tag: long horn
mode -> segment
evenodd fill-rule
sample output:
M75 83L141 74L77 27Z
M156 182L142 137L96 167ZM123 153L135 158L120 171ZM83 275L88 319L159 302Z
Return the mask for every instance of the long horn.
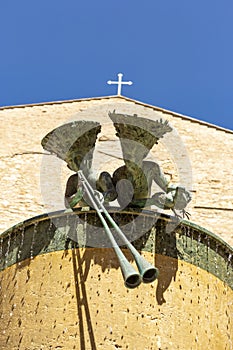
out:
M104 213L108 219L109 221L115 229L120 237L123 241L124 243L130 251L134 258L138 268L140 274L144 283L150 283L154 281L158 276L158 269L156 268L140 255L136 249L129 241L119 227L112 218L104 207L105 206L101 205L101 209L103 209Z
M105 215L108 220L115 229L122 240L127 247L130 251L134 258L136 263L143 282L146 283L150 283L154 281L158 276L158 269L152 265L140 255L136 249L129 241L124 234L120 228L112 218L102 203L96 198L96 194L81 171L79 171L80 178L85 185L85 187L88 191L87 193L93 204L98 214L100 209ZM116 245L116 249L120 251L122 255L123 254L116 242L104 218L105 225L101 219L104 226L106 232L109 231L108 233L111 237L110 239L113 245L112 238L114 241L114 245ZM93 197L97 200L99 206L94 202ZM126 259L127 263L129 264L128 260ZM119 255L119 252L115 254ZM130 265L131 269L133 267ZM106 228L105 226L106 223Z
M82 182L83 180L83 185L86 192L89 198L101 221L113 248L118 258L122 273L124 280L125 286L129 288L134 288L138 286L141 282L141 276L137 272L131 265L119 247L110 229L109 228L107 223L102 215L99 207L97 206L101 204L99 198L96 198L95 194L91 187L85 178L83 174L79 171L79 175Z

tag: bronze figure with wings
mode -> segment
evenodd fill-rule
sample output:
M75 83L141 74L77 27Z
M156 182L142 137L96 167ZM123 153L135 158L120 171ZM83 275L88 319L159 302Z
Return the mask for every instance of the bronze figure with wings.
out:
M100 194L106 204L117 200L121 208L130 207L142 208L154 205L163 209L179 210L185 213L184 209L192 198L190 194L183 186L178 186L170 185L159 166L156 162L145 160L152 147L167 133L172 131L172 127L169 125L168 121L147 119L133 115L119 114L114 111L108 114L113 123L120 141L124 163L124 165L115 170L112 175L104 170L96 179L92 171L92 164L93 154L98 133L102 130L99 122L89 121L75 121L61 126L53 130L44 137L42 141L42 145L45 150L55 154L66 162L69 168L75 172L67 181L65 196L65 202L67 207L81 206L86 205L85 193L83 193L77 172L81 169L90 183ZM153 181L161 188L161 191L151 195L151 189Z

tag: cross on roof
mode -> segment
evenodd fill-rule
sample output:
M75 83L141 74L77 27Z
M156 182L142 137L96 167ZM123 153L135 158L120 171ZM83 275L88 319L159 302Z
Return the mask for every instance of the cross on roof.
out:
M131 85L134 83L131 81L127 81L129 82L123 81L122 80L123 75L122 73L118 73L118 81L110 81L112 80L107 81L107 84L111 85L114 84L118 85L117 91L117 95L121 95L122 84L123 85Z

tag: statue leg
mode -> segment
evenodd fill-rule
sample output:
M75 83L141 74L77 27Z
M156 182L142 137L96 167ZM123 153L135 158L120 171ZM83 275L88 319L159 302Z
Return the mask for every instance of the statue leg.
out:
M110 202L115 200L117 197L117 193L115 188L113 184L111 175L107 172L103 171L105 172L101 172L99 178L96 183L96 189L102 193L104 197L104 201L106 202Z

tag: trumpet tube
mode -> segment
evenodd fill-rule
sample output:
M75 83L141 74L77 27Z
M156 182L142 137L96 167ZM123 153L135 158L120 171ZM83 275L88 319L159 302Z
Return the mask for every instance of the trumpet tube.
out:
M88 196L93 204L94 208L96 209L97 213L101 210L105 215L108 220L114 228L124 243L130 251L133 256L137 266L143 282L146 283L150 283L154 281L158 276L158 269L156 268L140 255L136 249L129 241L118 225L117 225L104 206L101 202L97 200L98 206L92 197L96 198L95 192L81 171L78 171L81 179L87 192ZM100 218L108 235L111 242L116 249L115 251L119 249L122 255L123 254L116 242L106 222L102 216L104 223L101 218ZM119 256L119 250L117 254ZM129 263L127 259L125 260Z
M93 197L90 192L89 188L85 182L83 182L83 185L86 192L89 198L101 221L113 248L118 258L122 273L124 280L125 286L129 288L134 288L138 286L141 282L141 277L139 273L134 269L128 261L118 245L112 234L111 230L109 228L107 223L102 215L98 206ZM98 204L102 203L98 200Z
M109 214L106 209L106 212L104 211L105 214L117 232L119 236L130 251L133 256L137 266L140 274L144 283L150 283L154 281L158 276L158 269L156 268L140 255L134 246L131 244L122 231Z

